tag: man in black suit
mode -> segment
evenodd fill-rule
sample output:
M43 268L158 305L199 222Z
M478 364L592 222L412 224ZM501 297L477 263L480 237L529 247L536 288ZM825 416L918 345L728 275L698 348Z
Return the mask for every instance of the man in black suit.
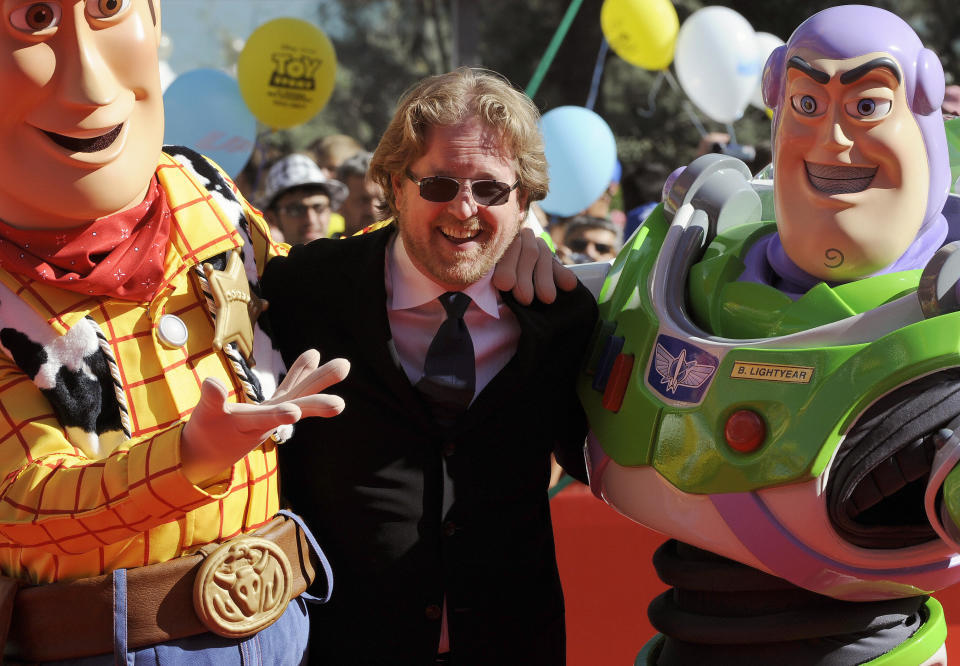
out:
M270 262L263 281L277 343L288 361L312 347L327 357L346 357L353 365L348 379L334 388L348 406L336 420L306 419L280 451L282 493L306 519L327 552L335 572L336 588L329 604L312 609L311 654L316 663L342 665L511 664L560 666L565 662L564 606L555 557L547 492L551 451L576 478L585 478L582 448L587 425L575 391L575 378L597 315L594 299L583 286L559 293L554 303L525 305L494 286L491 270L517 236L531 203L546 196L548 179L536 108L526 96L492 73L464 68L422 81L406 94L373 157L369 173L383 188L394 222L369 233L335 241L318 240Z

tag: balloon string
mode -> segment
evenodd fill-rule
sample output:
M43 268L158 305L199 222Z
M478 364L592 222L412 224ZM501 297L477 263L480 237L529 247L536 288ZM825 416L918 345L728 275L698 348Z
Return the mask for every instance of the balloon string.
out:
M636 111L641 117L648 118L652 117L656 111L656 103L655 99L660 89L665 78L665 74L664 71L660 71L654 81L648 94L647 104L648 108L646 109L642 109L638 108Z
M572 0L561 22L553 36L532 78L525 91L528 97L533 98L538 90L540 85L581 5L584 0Z
M667 81L673 90L678 94L682 96L684 100L682 106L690 121L696 127L702 139L707 134L706 130L694 110L690 101L682 90L670 71L669 68L665 68L663 72Z
M605 64L607 54L609 50L609 45L606 39L602 36L601 45L597 57L591 83L590 91L585 107L590 110L594 109Z
M734 127L732 123L726 123L727 132L730 138L729 140L729 144L734 145L738 145L735 132Z

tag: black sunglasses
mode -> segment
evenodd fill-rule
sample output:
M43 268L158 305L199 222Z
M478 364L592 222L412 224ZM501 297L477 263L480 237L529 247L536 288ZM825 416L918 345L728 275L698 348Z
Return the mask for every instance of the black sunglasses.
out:
M580 239L572 239L567 245L571 251L579 253L585 252L589 245L593 245L597 252L601 254L607 254L613 250L613 246L605 243L596 243L582 238Z
M418 185L421 198L436 203L450 202L459 193L461 180L470 180L470 186L474 200L479 204L485 206L496 206L506 203L512 190L516 189L520 183L519 179L511 186L500 181L483 179L477 180L466 179L443 176L433 176L417 179L408 169L405 174L411 181Z

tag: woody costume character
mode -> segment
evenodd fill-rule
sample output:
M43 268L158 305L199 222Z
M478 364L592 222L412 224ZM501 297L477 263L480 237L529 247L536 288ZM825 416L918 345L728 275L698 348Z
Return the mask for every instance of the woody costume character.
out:
M77 661L84 663L298 663L306 654L307 622L302 592L314 576L310 540L295 518L275 517L279 505L273 435L305 416L333 416L343 409L343 401L319 392L344 377L349 365L341 359L320 365L315 351L296 359L279 385L271 377L267 342L254 375L256 284L265 262L276 253L263 221L212 163L187 150L162 148L164 114L157 50L161 37L159 0L6 2L0 18L0 230L0 564L0 653L8 662Z
M316 572L309 552L319 549L292 514L273 519L279 506L275 438L303 417L333 417L345 407L342 398L321 392L346 376L350 363L308 350L292 361L278 385L269 342L253 326L259 315L258 282L268 260L284 250L271 241L264 221L211 162L185 149L162 149L163 105L157 50L161 37L159 0L40 0L4 4L0 20L0 298L0 653L10 662L286 664L305 660L308 628L304 591ZM532 292L532 266L516 289ZM315 592L330 595L330 573L326 584Z
M105 594L67 584L22 587L13 604L7 657L34 660L77 658L113 650L116 616L110 607L118 582L112 572L130 569L128 648L210 630L194 613L189 595L136 595L136 586L162 585L171 576L183 586L195 578L201 557L184 556L258 530L281 532L294 575L280 604L285 607L310 581L313 571L305 535L272 519L279 509L275 440L269 439L208 483L193 485L181 472L180 437L185 417L198 402L202 378L214 376L229 386L231 401L256 401L273 388L265 346L255 375L236 340L215 350L216 327L223 304L218 302L202 265L228 270L233 256L243 259L238 285L254 285L266 261L286 249L271 241L263 219L207 160L186 149L170 149L160 159L148 196L141 205L71 233L32 234L0 240L0 412L0 464L6 472L0 487L0 568L20 585L82 580ZM216 603L250 620L228 589ZM52 627L64 631L63 640L36 640ZM7 618L13 597L8 578Z

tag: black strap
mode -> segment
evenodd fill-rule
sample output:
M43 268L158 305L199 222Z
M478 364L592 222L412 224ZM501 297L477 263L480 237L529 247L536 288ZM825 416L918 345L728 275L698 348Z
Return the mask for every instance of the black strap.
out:
M933 438L937 432L960 414L960 369L953 368L934 373L911 382L881 398L863 414L849 431L833 462L827 487L827 507L832 525L845 540L864 548L898 548L911 546L938 538L925 515L923 495L936 449Z
M657 662L658 666L676 666L701 663L718 664L776 664L780 666L807 666L811 664L850 666L867 662L892 650L913 635L926 619L925 596L870 602L841 601L800 588L784 580L712 553L672 540L662 545L654 554L654 564L661 580L675 587L651 601L648 611L651 623L666 637Z

